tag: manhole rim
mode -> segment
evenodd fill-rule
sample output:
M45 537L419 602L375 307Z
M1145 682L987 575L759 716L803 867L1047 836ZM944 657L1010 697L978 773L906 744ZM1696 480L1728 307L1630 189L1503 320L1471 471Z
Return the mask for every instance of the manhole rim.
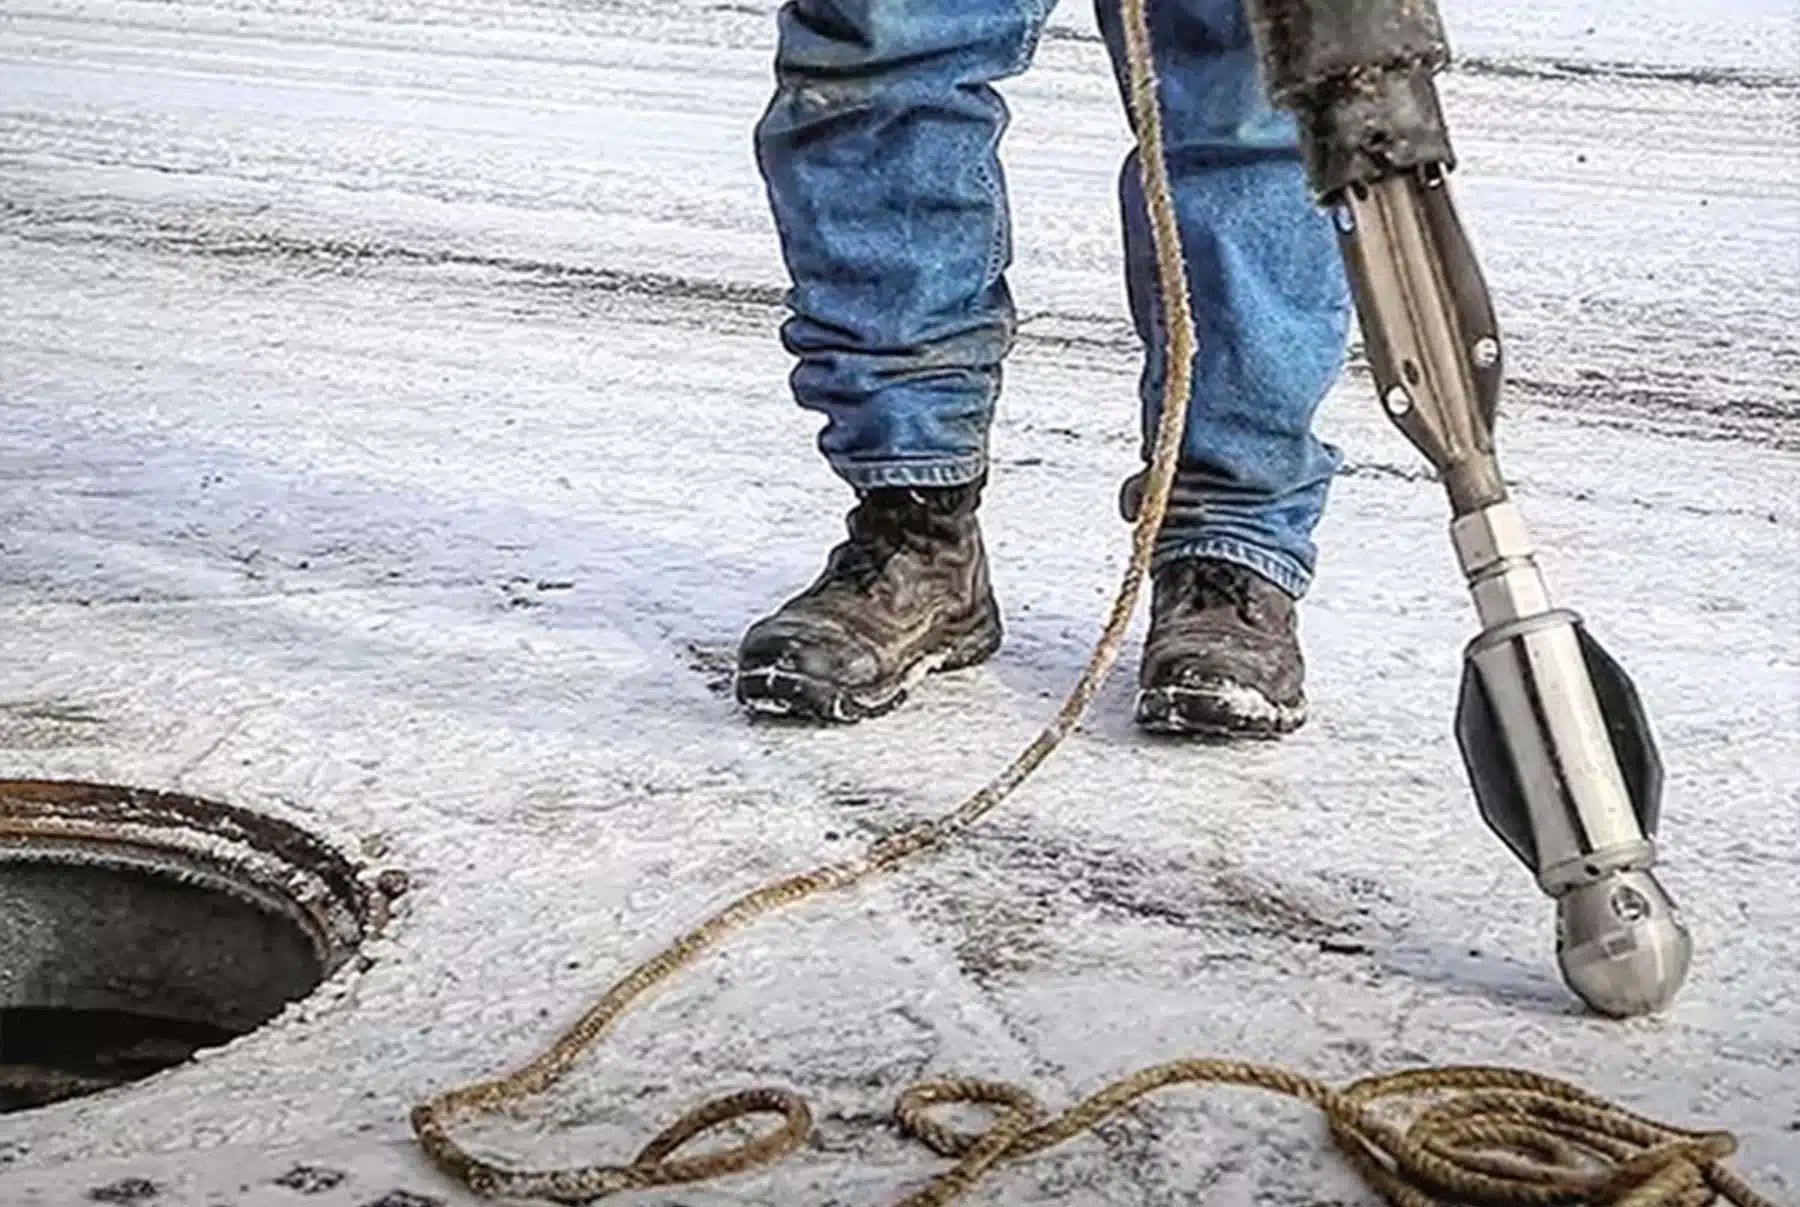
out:
M383 932L389 919L386 897L367 882L367 865L328 839L272 814L185 793L84 780L0 779L0 861L52 862L77 856L81 862L164 875L175 873L214 890L244 897L293 921L315 945L324 984L365 944Z
M0 779L0 866L62 866L146 876L234 899L285 923L314 955L317 974L307 991L289 1001L282 1012L316 1000L345 975L367 969L366 945L387 933L391 905L374 869L340 843L271 813L174 791L84 780ZM192 1068L189 1059L142 1077L24 1108L26 1114L114 1097ZM270 1017L227 1042L232 1048L265 1032L278 1018Z

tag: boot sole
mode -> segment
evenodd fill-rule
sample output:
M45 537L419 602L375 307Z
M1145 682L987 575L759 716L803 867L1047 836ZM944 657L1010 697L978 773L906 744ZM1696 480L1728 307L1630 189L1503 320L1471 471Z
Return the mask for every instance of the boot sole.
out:
M1244 685L1217 681L1190 687L1161 687L1141 690L1136 700L1135 719L1140 728L1156 735L1274 739L1299 729L1308 717L1305 698L1286 704L1274 702L1260 692Z
M734 694L741 707L760 717L809 720L837 724L851 724L885 715L905 703L912 688L929 675L965 669L986 661L1001 647L1003 633L996 613L977 631L917 660L896 683L860 690L850 689L815 677L775 668L757 668L738 672Z

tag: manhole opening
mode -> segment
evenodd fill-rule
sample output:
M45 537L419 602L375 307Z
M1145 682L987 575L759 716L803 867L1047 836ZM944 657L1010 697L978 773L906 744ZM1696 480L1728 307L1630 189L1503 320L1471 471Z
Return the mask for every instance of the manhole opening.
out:
M340 968L379 921L379 899L365 891L353 865L322 841L285 822L238 808L186 796L91 784L0 780L0 1062L0 1113L25 1110L135 1082L251 1032L309 994Z

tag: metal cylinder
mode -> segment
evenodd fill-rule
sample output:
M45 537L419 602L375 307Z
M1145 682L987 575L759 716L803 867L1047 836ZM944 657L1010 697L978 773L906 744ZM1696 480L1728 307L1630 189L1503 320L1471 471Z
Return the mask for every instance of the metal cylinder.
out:
M1583 658L1572 613L1557 611L1509 623L1486 632L1467 654L1479 677L1516 789L1517 822L1529 831L1533 868L1543 889L1554 897L1578 882L1608 870L1637 865L1650 854Z
M1535 559L1535 550L1518 507L1509 499L1456 517L1451 524L1452 542L1484 628L1491 628L1552 610L1548 590Z
M1690 971L1691 941L1673 903L1654 877L1654 835L1661 774L1640 705L1622 671L1599 648L1572 612L1556 610L1497 623L1469 646L1457 735L1484 820L1534 873L1541 888L1557 902L1557 956L1565 981L1590 1007L1603 1014L1626 1017L1657 1010L1671 1002Z
M1322 199L1331 199L1354 183L1372 183L1403 171L1428 165L1454 166L1454 157L1432 79L1449 61L1449 50L1436 4L1429 0L1249 0L1248 8L1268 93L1275 104L1296 114L1313 190Z

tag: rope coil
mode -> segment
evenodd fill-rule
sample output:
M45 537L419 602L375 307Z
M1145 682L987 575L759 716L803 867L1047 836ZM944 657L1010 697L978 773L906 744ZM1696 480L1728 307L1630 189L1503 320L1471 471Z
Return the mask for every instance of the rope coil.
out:
M1554 1207L1706 1207L1721 1197L1740 1207L1778 1207L1722 1164L1737 1148L1731 1134L1683 1131L1633 1114L1568 1083L1521 1070L1472 1066L1419 1070L1366 1078L1341 1089L1286 1070L1235 1061L1193 1059L1148 1068L1117 1080L1053 1118L1021 1086L957 1077L917 1083L902 1094L893 1113L900 1131L955 1164L894 1207L946 1207L997 1166L1059 1145L1154 1092L1186 1083L1252 1087L1311 1103L1325 1115L1331 1138L1369 1185L1396 1207ZM709 1180L767 1165L802 1146L812 1131L806 1100L783 1088L755 1088L716 1098L681 1116L645 1145L629 1164L548 1170L507 1168L475 1156L451 1134L457 1120L498 1112L552 1087L636 1002L728 937L761 917L827 892L849 890L953 839L1007 798L1072 732L1117 661L1168 505L1186 419L1196 341L1165 157L1144 0L1121 0L1130 70L1130 95L1157 260L1157 285L1170 347L1161 414L1126 571L1092 655L1055 717L1003 771L949 813L875 841L861 858L800 874L745 894L625 976L533 1061L499 1077L449 1090L414 1107L410 1123L423 1150L441 1169L480 1195L579 1203L627 1191ZM757 1116L777 1117L781 1125L743 1143L680 1159L679 1151L720 1126ZM931 1112L946 1105L984 1106L996 1116L987 1131L965 1134L937 1121ZM1411 1104L1419 1111L1405 1128L1388 1121L1381 1109Z

